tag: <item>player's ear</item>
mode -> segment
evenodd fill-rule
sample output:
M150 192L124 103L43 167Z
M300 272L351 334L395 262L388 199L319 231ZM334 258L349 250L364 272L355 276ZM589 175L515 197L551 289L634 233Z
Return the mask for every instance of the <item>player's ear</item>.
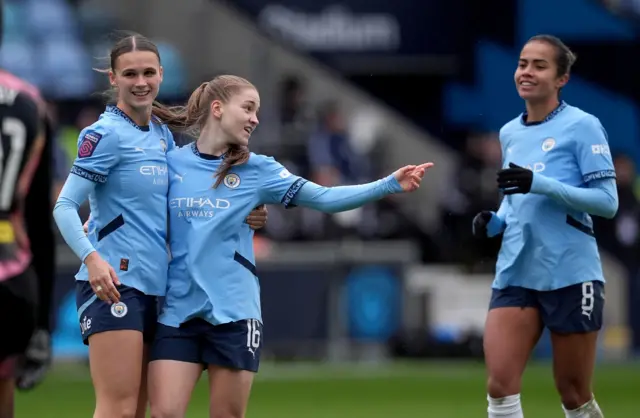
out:
M108 72L108 76L109 78L110 84L112 87L116 87L117 86L116 81L116 77L114 72L110 69Z
M159 68L159 82L162 83L163 79L163 68L161 65Z
M565 74L561 76L558 79L556 84L558 89L565 87L568 82L570 78L570 76L569 74Z
M223 112L222 103L220 100L213 100L211 104L210 111L212 116L219 118L221 117Z

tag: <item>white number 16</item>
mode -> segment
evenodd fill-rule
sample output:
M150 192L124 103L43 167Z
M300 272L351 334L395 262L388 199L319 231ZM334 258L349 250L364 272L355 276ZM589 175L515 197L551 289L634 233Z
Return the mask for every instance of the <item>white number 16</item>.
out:
M259 327L260 327L260 322L256 319L248 319L247 322L247 347L253 352L259 348L261 335Z

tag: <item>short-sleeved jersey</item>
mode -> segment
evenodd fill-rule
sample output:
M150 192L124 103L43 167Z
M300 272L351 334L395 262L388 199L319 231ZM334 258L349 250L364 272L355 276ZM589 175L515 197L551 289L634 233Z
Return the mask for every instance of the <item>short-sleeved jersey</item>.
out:
M171 132L155 118L149 126L139 126L117 107L109 106L96 122L82 131L79 137L77 155L70 173L97 183L89 199L91 213L88 236L95 249L116 271L121 282L150 295L163 295L165 291L168 256L166 245L168 173L165 153L175 146ZM79 280L87 280L87 270L84 263L75 277Z
M18 79L3 71L0 80L0 282L24 272L32 259L23 216L24 204L33 175L38 165L44 143L43 130L43 117L38 101L33 92L19 83Z
M159 321L165 325L176 326L194 317L202 318L215 325L246 319L261 319L260 296L260 286L256 271L253 247L253 232L245 222L246 217L257 205L281 203L288 207L306 181L292 174L273 158L252 154L247 163L233 168L217 188L213 187L215 180L214 174L223 159L201 155L194 143L168 153L169 177L169 235L171 255L166 299Z
M503 204L508 205L506 213L506 227L498 260L496 276L493 287L519 286L543 291L556 289L587 281L604 281L601 264L590 214L573 210L544 195L529 193L505 196ZM507 123L500 132L504 168L512 163L529 168L536 174L548 177L570 186L587 188L590 182L615 178L615 172L605 130L597 118L564 102L541 123L525 124L523 115Z

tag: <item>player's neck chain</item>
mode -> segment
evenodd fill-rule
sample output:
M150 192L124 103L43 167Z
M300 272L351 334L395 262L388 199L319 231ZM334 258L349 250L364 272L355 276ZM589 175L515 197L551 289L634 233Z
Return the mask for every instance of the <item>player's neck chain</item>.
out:
M197 157L202 158L208 160L216 160L220 159L220 160L224 159L226 154L222 154L222 155L218 157L213 155L200 153L200 152L197 147L197 141L195 141L191 143L191 147L192 151Z
M567 107L566 101L560 101L559 105L551 112L541 121L533 122L527 122L528 112L527 114L526 110L522 113L521 123L526 126L532 126L542 124L548 122L554 118Z
M135 128L141 131L148 131L150 127L146 126L141 126L135 123L126 113L116 106L110 105L106 107L106 112L114 114L122 118Z

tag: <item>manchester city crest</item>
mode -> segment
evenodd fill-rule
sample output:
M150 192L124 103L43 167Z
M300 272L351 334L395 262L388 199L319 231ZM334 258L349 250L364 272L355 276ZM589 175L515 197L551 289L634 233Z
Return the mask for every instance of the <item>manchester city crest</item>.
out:
M232 189L238 188L241 182L240 177L236 174L231 173L231 174L226 175L223 181L224 185L229 188Z
M114 303L111 307L111 312L114 317L120 318L125 317L128 311L128 308L126 304L122 302Z

